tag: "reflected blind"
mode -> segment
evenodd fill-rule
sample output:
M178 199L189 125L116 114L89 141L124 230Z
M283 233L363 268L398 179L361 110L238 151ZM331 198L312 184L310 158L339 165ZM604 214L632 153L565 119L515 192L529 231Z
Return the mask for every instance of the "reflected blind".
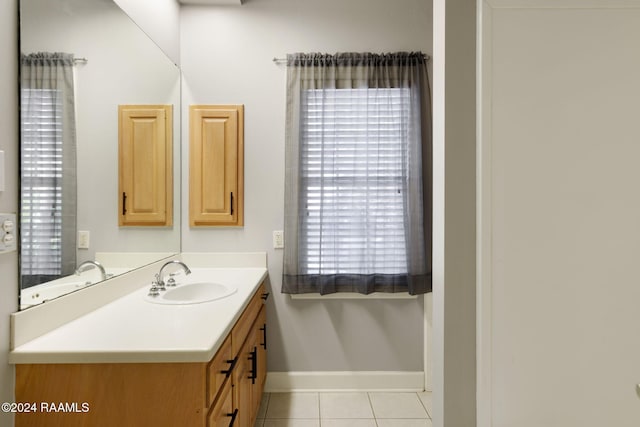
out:
M61 90L45 89L21 89L21 140L22 150L21 154L22 180L21 220L22 250L21 261L22 275L61 275L62 255L62 187L63 115L62 94Z
M407 274L404 193L407 189L407 151L410 108L408 88L360 88L354 89L315 89L303 91L301 102L300 156L301 194L299 245L301 274Z

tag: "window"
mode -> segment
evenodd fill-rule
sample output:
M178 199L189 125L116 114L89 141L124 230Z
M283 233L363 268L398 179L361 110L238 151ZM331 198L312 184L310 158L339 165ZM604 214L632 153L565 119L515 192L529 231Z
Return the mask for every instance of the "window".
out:
M22 160L21 227L22 249L21 262L23 275L55 277L61 275L62 255L62 152L63 148L62 131L62 100L61 91L52 89L22 89L21 96L22 132Z
M318 89L305 91L302 98L301 159L301 198L305 209L299 243L305 274L390 274L407 273L403 194L405 190L406 169L403 165L407 143L409 106L407 88L376 89Z
M75 114L73 66L73 54L39 52L22 56L20 73L21 85L21 230L20 266L23 288L71 274L76 267L76 208L77 204Z
M431 161L430 102L425 54L401 52L381 55L368 53L296 54L287 56L287 111L286 115L284 257L282 292L291 294L349 292L368 294L374 292L408 292L412 295L431 291L430 225L424 222L424 211L430 213L431 181L430 164L426 164L423 175L423 157Z

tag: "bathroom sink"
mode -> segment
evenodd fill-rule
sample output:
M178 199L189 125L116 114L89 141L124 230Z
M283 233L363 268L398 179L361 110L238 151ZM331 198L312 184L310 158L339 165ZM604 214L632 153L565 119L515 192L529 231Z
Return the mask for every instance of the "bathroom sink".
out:
M236 292L238 288L214 282L194 282L192 283L181 284L174 288L169 288L158 296L154 297L147 296L146 300L152 303L172 305L198 304L220 299L230 296Z

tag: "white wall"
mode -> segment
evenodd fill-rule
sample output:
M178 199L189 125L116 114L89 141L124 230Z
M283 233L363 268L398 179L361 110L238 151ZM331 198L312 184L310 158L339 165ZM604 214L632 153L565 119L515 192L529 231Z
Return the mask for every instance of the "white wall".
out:
M526 8L504 9L485 5L485 37L484 69L490 72L483 101L489 99L493 107L486 111L484 124L492 129L484 134L484 164L493 166L481 176L492 193L485 193L481 201L484 213L490 214L490 223L485 223L486 267L492 272L481 283L486 300L480 309L487 326L480 329L484 374L490 384L481 397L485 413L482 426L633 427L640 425L640 403L634 389L640 381L640 287L638 283L638 260L640 256L640 198L637 191L640 180L640 128L638 124L638 103L640 91L638 44L640 37L640 9L614 8L611 2L589 2L588 9L573 8L588 2L572 2L572 7L535 9L535 0Z
M173 226L164 228L152 227L144 228L118 227L118 104L174 104L174 157L179 160L180 98L180 81L178 69L138 27L115 5L109 2L78 0L68 3L65 9L60 8L58 3L47 0L22 0L21 48L24 53L43 51L63 51L87 58L89 62L75 66L78 191L78 229L91 232L91 246L89 250L78 249L78 263L93 258L96 251L149 252L178 252L180 243L179 192L174 201L175 222ZM174 177L174 187L179 188L180 176L177 172Z
M0 55L3 59L0 63L0 137L0 150L5 151L5 168L4 172L5 186L5 191L0 192L0 212L9 212L16 213L18 209L18 159L19 155L18 130L18 92L16 84L18 78L17 17L18 0L1 0L0 5ZM9 314L17 310L18 294L18 257L17 252L6 254L0 254L0 329L0 402L14 402L14 386L15 376L13 366L7 363L7 357L9 349ZM13 426L13 415L0 412L0 425L9 427Z
M114 0L142 29L151 39L155 41L158 45L173 62L179 65L180 55L180 38L179 19L180 6L177 0Z
M285 93L286 69L271 62L273 57L282 57L291 52L383 51L420 50L430 54L432 43L432 1L418 0L334 0L303 2L296 0L262 0L246 2L242 7L183 6L181 23L181 64L184 75L183 123L188 123L189 104L245 104L245 227L237 229L190 229L188 225L187 126L183 126L183 251L263 251L267 248L272 296L269 311L270 371L365 371L370 370L423 371L423 299L399 301L294 301L281 293L282 251L271 249L271 231L283 229L284 135Z

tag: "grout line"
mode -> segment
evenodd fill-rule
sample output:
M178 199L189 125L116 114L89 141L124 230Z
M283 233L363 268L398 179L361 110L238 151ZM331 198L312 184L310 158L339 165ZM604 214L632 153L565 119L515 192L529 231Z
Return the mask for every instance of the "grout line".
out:
M369 402L370 407L375 420L376 420L376 426L378 425L377 420L376 413L373 405L371 399L370 392L367 392L367 398Z
M423 407L425 411L427 414L428 419L432 419L431 415L425 404L419 394L420 393L416 393L417 396L419 401Z
M271 395L271 393L267 393L267 397L265 407L264 415L264 419L267 419L267 414L268 412Z

